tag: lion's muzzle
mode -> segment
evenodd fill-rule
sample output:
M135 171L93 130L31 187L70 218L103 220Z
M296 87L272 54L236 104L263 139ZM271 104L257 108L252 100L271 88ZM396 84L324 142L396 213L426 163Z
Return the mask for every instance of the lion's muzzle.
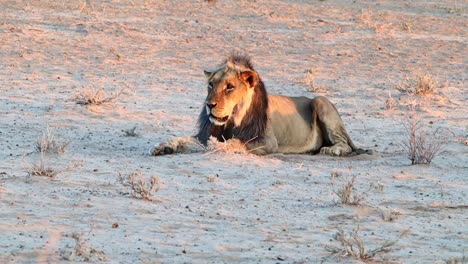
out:
M210 114L209 117L210 122L216 125L224 125L227 121L229 117L230 116L221 117L217 117L212 114Z

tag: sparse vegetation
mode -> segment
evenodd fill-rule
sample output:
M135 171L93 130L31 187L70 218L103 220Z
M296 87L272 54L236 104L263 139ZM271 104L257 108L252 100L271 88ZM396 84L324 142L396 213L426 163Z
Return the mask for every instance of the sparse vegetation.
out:
M41 139L37 140L34 146L35 146L35 150L38 152L51 153L63 154L65 152L65 148L69 145L69 142L65 142L65 143L57 141L55 138L54 131L53 131L48 127L47 126L46 131L44 131Z
M423 96L434 94L437 90L443 87L444 85L439 84L439 82L435 80L433 76L429 74L425 74L421 75L417 75L415 79L406 78L406 80L402 82L395 87L398 91L412 95L416 95Z
M114 104L118 99L124 92L126 88L120 88L120 89L117 93L109 95L105 92L103 88L98 89L92 88L85 88L75 96L76 98L76 103L82 105L94 105L96 106L106 104Z
M130 173L125 173L118 172L118 180L121 184L129 189L132 196L136 198L151 201L155 201L155 193L159 190L160 186L160 179L156 176L152 176L150 182L147 182L146 178L143 175L142 171L138 170Z
M360 237L358 232L360 228L358 224L356 229L347 236L344 231L340 228L333 238L337 241L340 242L340 246L327 245L325 249L330 252L333 256L337 256L341 258L350 256L358 260L367 261L372 259L378 254L383 253L387 253L393 250L392 247L398 242L400 238L409 234L408 230L402 232L399 237L395 240L391 241L386 241L380 246L372 250L368 250L364 242Z
M53 178L60 174L77 168L81 166L81 162L72 162L68 164L65 168L59 169L55 169L46 165L45 158L45 154L42 150L40 154L41 156L39 162L40 163L33 163L29 165L26 167L26 171L28 175L35 176L41 176L51 178Z
M407 153L409 158L413 164L430 164L435 156L444 148L447 143L450 136L454 136L452 132L446 129L439 128L432 134L424 130L424 123L414 114L403 124L405 131L406 138L403 144L403 146Z
M365 196L360 194L355 194L354 191L354 187L356 176L352 176L351 180L350 180L339 190L334 193L340 198L340 202L343 204L350 205L360 205L363 201L365 198Z

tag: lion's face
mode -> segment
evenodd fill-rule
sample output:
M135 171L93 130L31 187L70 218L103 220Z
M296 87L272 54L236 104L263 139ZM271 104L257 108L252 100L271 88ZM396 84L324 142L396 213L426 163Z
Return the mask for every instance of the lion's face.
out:
M235 125L239 126L245 114L249 107L254 91L254 87L253 76L257 74L252 71L247 71L241 72L225 66L215 70L204 70L208 78L208 94L205 103L205 110L208 115L211 122L216 125L223 125L229 120L233 120Z

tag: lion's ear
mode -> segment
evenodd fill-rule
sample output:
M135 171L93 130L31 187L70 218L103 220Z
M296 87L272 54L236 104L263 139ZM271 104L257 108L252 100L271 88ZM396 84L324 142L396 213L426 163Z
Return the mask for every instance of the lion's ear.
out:
M240 73L240 78L247 84L251 87L255 87L257 84L259 80L258 74L254 71L248 70Z
M203 71L206 77L210 77L214 71L211 70L213 69L204 69Z
M226 67L226 64L224 64L219 66L218 66L205 69L204 70L204 74L207 76L205 77L209 77L214 73Z

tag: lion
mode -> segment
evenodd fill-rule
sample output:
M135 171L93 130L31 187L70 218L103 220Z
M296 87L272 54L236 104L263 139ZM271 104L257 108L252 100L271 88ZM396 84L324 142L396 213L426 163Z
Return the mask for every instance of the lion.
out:
M176 153L189 153L203 150L209 139L213 137L222 142L237 140L243 143L249 152L259 155L264 155L276 153L291 154L324 154L334 156L346 156L358 150L345 129L344 124L334 104L329 101L326 97L320 96L314 98L302 97L292 97L267 93L265 86L257 71L253 67L249 56L242 54L233 54L219 66L204 70L207 80L207 96L198 119L198 132L194 137L176 138L160 144L150 150L150 155L162 155Z

